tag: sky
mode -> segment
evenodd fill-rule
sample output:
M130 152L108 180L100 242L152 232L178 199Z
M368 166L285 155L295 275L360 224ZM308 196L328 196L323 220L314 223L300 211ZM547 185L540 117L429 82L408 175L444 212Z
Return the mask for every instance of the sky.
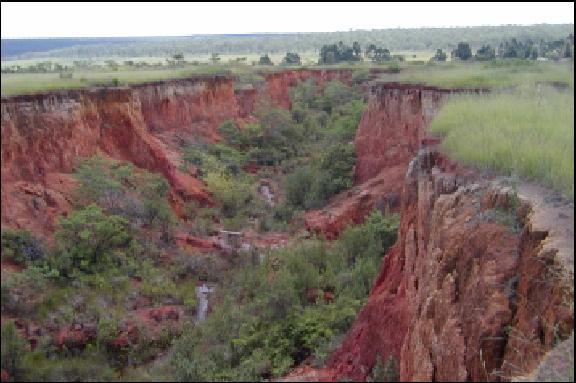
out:
M345 31L353 29L369 29L468 26L517 24L526 25L544 23L552 24L574 23L574 3L417 3L207 3L13 3L1 2L1 38L51 37L91 37L182 36L196 34L231 34L277 32L322 32Z

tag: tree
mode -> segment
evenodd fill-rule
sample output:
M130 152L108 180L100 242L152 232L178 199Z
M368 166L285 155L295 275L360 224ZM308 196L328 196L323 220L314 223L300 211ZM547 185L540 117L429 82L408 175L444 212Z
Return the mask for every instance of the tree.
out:
M479 49L478 49L475 55L476 60L483 61L487 61L495 59L495 49L493 48L489 45L484 45Z
M358 61L362 59L360 55L361 51L359 43L356 42L356 46L353 45L352 47L348 46L341 41L339 41L338 44L323 45L321 49L318 64L332 64L341 62L346 61Z
M472 52L470 47L468 43L463 42L459 42L457 48L452 51L452 57L461 59L462 60L467 60L472 57Z
M445 62L447 58L447 57L446 53L441 50L443 49L437 49L435 56L433 58L434 61L441 62Z
M259 60L259 65L274 65L270 58L269 58L268 54L264 54L266 55L261 56Z
M173 59L176 65L180 65L184 63L184 54L182 53L178 53L173 55L172 54L172 59Z
M119 66L119 65L116 61L112 60L106 60L105 62L113 71L117 71Z
M386 61L390 61L391 59L390 51L388 49L384 48L376 48L374 51L372 58L372 61L378 63L384 62Z
M53 266L60 271L62 276L69 277L79 272L88 274L107 269L113 264L115 252L129 246L132 238L127 230L128 222L125 218L114 215L106 216L97 205L91 204L83 209L75 211L66 218L61 218L59 223L60 227L55 235L57 247L57 254L52 260Z
M301 65L301 60L300 56L296 53L287 52L285 57L283 58L282 63L284 65Z
M373 53L377 48L375 44L371 44L366 48L365 55L366 57L371 58Z
M361 47L359 43L360 42L354 41L352 47L353 53L354 51L354 56L355 56L359 59L361 56Z

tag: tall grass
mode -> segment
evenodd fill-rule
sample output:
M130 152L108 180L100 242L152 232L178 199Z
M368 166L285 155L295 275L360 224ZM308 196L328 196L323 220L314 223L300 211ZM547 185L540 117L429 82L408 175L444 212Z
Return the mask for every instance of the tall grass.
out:
M507 173L542 182L574 199L574 93L573 88L566 92L559 92L547 87L532 87L525 88L519 93L497 93L479 96L463 96L455 97L448 101L431 125L431 132L444 136L443 147L457 159L466 163L492 168Z

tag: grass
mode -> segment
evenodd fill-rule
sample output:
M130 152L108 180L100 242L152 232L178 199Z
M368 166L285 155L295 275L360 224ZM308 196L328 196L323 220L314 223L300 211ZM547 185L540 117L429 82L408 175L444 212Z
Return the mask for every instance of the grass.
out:
M464 163L486 167L525 178L539 181L563 193L573 199L574 193L574 87L563 93L552 89L528 86L518 93L496 93L478 96L461 96L452 98L441 110L431 126L431 131L444 137L442 145L445 150Z
M100 84L112 84L115 78L122 84L129 84L209 74L222 74L227 73L245 76L256 71L273 71L285 68L278 65L286 53L274 53L269 55L275 66L251 66L252 61L258 61L260 54L220 54L220 64L210 64L210 54L185 55L187 62L198 61L199 65L187 64L177 67L136 68L122 65L124 61L131 60L137 62L144 61L149 64L166 63L166 57L106 57L90 60L94 67L87 69L74 69L72 79L60 78L59 73L1 73L1 96L6 96L32 93L62 89L82 88ZM349 68L356 69L376 67L386 67L388 64L378 65L370 62L342 63L338 65L317 66L318 53L313 51L300 52L303 67L319 69L336 69ZM32 59L3 61L2 66L18 65L25 67L42 62L49 61L63 65L72 66L74 59L68 58ZM393 52L406 55L407 62L402 66L409 66L409 62L413 60L427 60L431 52L423 51ZM118 70L113 70L105 64L107 60L113 60L120 64ZM246 57L246 64L235 64L229 62L240 57Z
M26 73L2 74L1 92L3 96L38 92L43 91L62 89L79 88L100 84L111 84L115 78L122 84L140 83L150 81L161 80L186 77L196 75L219 74L232 73L235 68L224 66L186 66L188 67L153 69L130 69L114 71L110 70L95 70L75 71L72 79L66 79L60 78L58 73Z
M387 81L394 81L422 83L444 87L485 87L496 88L518 86L529 86L537 82L556 81L568 83L573 88L574 79L573 62L563 63L506 60L487 63L477 62L464 63L454 62L407 67L397 75L383 74L380 80Z

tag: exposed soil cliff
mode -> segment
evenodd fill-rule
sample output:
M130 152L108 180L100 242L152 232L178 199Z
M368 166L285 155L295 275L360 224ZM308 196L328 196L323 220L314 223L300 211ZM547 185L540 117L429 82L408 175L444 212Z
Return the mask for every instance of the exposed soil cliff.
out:
M357 154L356 187L336 198L326 210L308 213L306 227L336 237L348 221L359 222L374 205L400 211L401 221L397 243L389 250L366 303L340 348L331 356L326 370L306 376L327 379L345 376L365 380L379 355L382 361L393 355L399 362L401 380L494 380L527 374L538 365L544 354L573 331L573 207L528 185L519 186L520 201L498 182L482 180L435 150L438 140L427 135L426 128L447 95L458 90L444 90L416 85L378 84L371 87L368 108L363 116L356 138ZM176 209L183 200L194 199L209 205L211 199L201 181L180 170L179 142L199 139L218 140L217 127L225 119L248 120L259 97L267 94L282 107L289 107L289 88L300 79L314 78L320 83L336 78L348 83L351 79L351 71L301 71L278 72L267 76L264 88L234 89L234 79L217 76L152 83L126 88L66 91L2 99L1 152L2 226L30 229L37 234L51 234L56 217L70 210L70 193L76 183L70 175L78 158L100 153L164 175L172 185L172 199ZM178 239L193 247L217 248L215 243L187 236Z
M194 199L202 203L210 203L210 197L201 181L179 170L180 161L175 141L176 136L194 140L201 138L212 140L218 139L216 128L223 120L239 117L232 78L212 76L203 78L185 79L138 85L128 88L62 91L46 94L14 97L2 99L2 224L19 228L28 228L40 233L52 231L55 216L69 210L69 192L74 183L69 176L78 158L100 153L115 158L129 161L142 168L163 174L172 185L172 201Z
M325 71L300 70L268 74L262 88L234 89L235 77L209 76L156 82L118 88L72 90L6 98L2 99L1 151L2 165L2 225L17 228L26 228L47 237L53 231L56 218L70 210L70 193L76 184L70 174L79 158L99 154L132 162L139 167L163 174L172 186L171 200L176 212L181 212L183 201L193 199L203 204L211 204L211 199L203 183L191 175L180 170L179 145L184 142L192 142L200 140L213 141L220 139L216 129L224 120L233 119L239 122L249 120L259 97L268 96L281 107L289 107L289 88L299 80L313 78L321 84L332 79L350 82L351 70Z
M458 380L497 380L525 374L537 366L543 354L573 331L573 233L573 205L546 197L543 191L535 192L531 186L523 185L518 190L519 200L499 183L479 180L477 176L453 163L434 149L435 142L426 137L425 127L443 98L429 89L420 90L386 85L373 90L371 101L356 140L358 147L358 180L370 179L381 168L380 174L362 185L366 185L396 166L410 156L411 151L418 151L401 178L387 178L401 189L400 203L401 223L397 242L385 257L379 276L373 286L368 302L358 316L342 345L330 358L325 376L348 376L354 379L365 379L375 364L377 356L384 360L393 355L399 363L401 381ZM391 115L399 117L387 133L388 125L366 125L366 120L383 121ZM380 154L382 158L361 147L365 143ZM380 142L393 153L386 152L372 142ZM340 206L347 205L352 212L354 203L339 201ZM429 101L430 111L417 111ZM383 104L374 109L376 102ZM397 102L404 99L407 105Z
M435 143L439 140L427 134L427 128L447 96L453 93L471 92L476 93L487 91L483 89L445 89L415 84L382 83L372 85L369 89L367 108L362 116L355 139L357 160L355 170L355 188L334 200L325 209L308 212L305 222L309 231L326 234L327 238L334 238L349 222L360 223L373 207L386 207L396 212L400 208L399 199L405 173L409 163L421 146Z

